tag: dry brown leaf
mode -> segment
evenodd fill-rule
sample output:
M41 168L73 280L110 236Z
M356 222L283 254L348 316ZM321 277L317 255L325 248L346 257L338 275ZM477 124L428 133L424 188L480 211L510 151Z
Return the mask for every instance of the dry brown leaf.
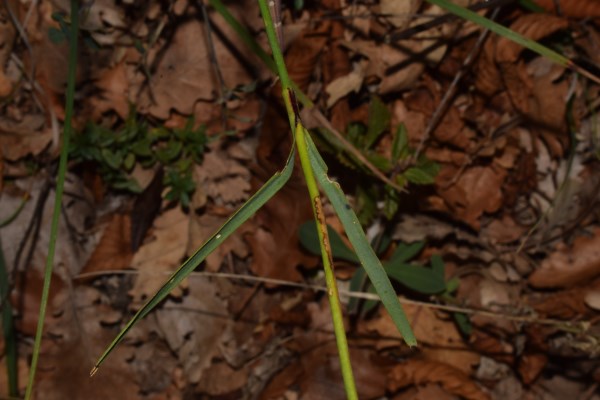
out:
M37 131L30 131L25 134L12 134L12 132L6 133L7 131L0 126L0 156L10 161L16 161L28 155L37 156L48 147L53 138L52 130L48 128ZM30 118L26 116L25 120L29 122ZM19 128L23 128L26 126L19 124Z
M100 292L91 287L79 286L71 290L63 289L65 298L61 313L47 328L53 340L44 340L35 388L35 398L52 400L65 399L110 398L127 400L138 398L139 387L128 362L133 353L128 346L120 346L92 379L89 378L89 371L93 365L94 357L101 353L114 336L114 330L102 328L103 320L115 324L115 313L119 315L118 322L121 314L100 301Z
M489 224L484 227L481 232L481 237L487 240L491 243L496 243L505 244L510 243L522 238L527 231L527 228L517 224L513 218L509 215L505 214L500 218L492 220Z
M521 16L510 25L510 29L531 40L537 41L557 31L568 27L568 21L562 18L545 14L535 13L527 14ZM504 37L499 37L496 46L496 53L495 58L497 63L515 63L524 49L524 47L509 39Z
M167 342L172 351L176 353L183 366L183 371L189 382L195 383L199 382L204 372L211 364L213 357L220 354L219 345L224 334L229 329L230 321L225 302L217 295L216 286L213 282L205 279L192 279L189 283L189 293L180 300L174 301L170 299L165 302L164 306L156 311L157 324L160 332Z
M530 275L528 281L533 287L541 288L568 287L588 281L600 275L600 227L592 230L591 236L581 236L576 239L570 249L563 246L559 247L545 259L542 262L539 268Z
M423 360L411 359L406 362L395 366L389 374L387 387L392 391L396 391L407 386L420 385L431 383L438 383L448 392L462 397L469 400L489 400L490 396L480 388L465 374L459 370L443 363Z
M518 370L525 384L529 385L533 384L535 380L539 377L543 370L546 366L548 362L548 356L544 354L538 353L533 353L529 354L525 354L520 358L519 363Z
M519 104L527 104L523 102L519 103L519 98L527 96L526 88L530 83L525 74L523 62L517 62L524 48L512 41L503 37L494 37L486 43L482 56L477 63L476 88L489 97L501 89L505 85L513 88L512 99ZM518 18L510 27L513 30L529 39L537 41L555 32L568 26L568 21L562 18L539 13L537 14L527 14ZM499 63L501 70L497 69Z
M444 187L447 182L455 177L458 171L457 169L447 167L442 169L436 178L436 185L438 185L438 193L443 199L450 212L454 213L455 217L467 223L475 229L480 229L480 223L479 218L485 213L492 213L498 210L502 205L503 196L502 193L502 186L507 175L507 171L501 168L493 166L487 167L477 166L468 169L461 175L455 184L447 188Z
M90 258L80 273L99 272L109 270L119 270L129 268L133 255L131 249L131 224L129 216L125 214L114 213L105 229L101 238Z
M331 108L338 100L352 92L358 92L362 86L364 75L362 68L358 64L355 69L347 75L339 77L328 84L325 90L328 94L327 103L327 108Z
M403 29L408 26L411 20L421 5L422 0L410 0L406 1L386 0L380 0L380 12L385 15L387 20L398 29Z
M469 340L472 347L482 354L490 357L497 361L511 365L514 363L515 358L514 354L515 350L513 346L506 341L502 340L498 337L490 332L480 329L475 329L472 334Z
M240 393L236 393L246 386L248 379L248 368L234 369L224 362L219 362L211 365L209 369L204 373L197 386L195 391L213 396L223 396L227 395L234 396L238 398L242 397Z
M250 182L250 171L238 161L227 156L225 152L214 150L205 154L203 164L196 166L194 173L197 186L197 191L202 193L213 200L215 204L222 206L238 205L247 199L251 188ZM204 206L202 204L193 204L196 208Z
M579 0L575 1L571 0L536 0L537 4L545 8L548 12L555 13L557 12L556 8L557 4L560 8L561 15L573 18L593 18L600 17L600 4L595 0Z
M316 63L328 40L329 32L331 28L331 22L328 20L324 20L313 26L309 25L309 28L304 31L291 44L286 54L285 61L290 77L298 86L301 90L306 92L308 86L311 81ZM276 89L275 95L280 97L280 89Z
M89 106L92 110L90 117L94 121L99 120L104 113L108 111L115 111L120 118L124 120L129 116L131 101L129 93L131 82L128 76L128 67L124 60L116 65L110 68L105 68L100 71L100 76L96 79L95 86L101 91L98 95L91 98L89 102Z
M527 304L531 306L537 313L547 318L555 318L565 320L573 320L578 316L585 315L588 311L586 307L585 298L587 291L577 288L575 289L565 290L555 293L547 294L543 293L537 294L533 294L527 298ZM593 288L600 288L600 284L596 283L590 287L590 290L596 290Z
M189 217L181 211L180 206L162 213L154 222L154 231L152 240L148 241L141 246L134 256L131 264L139 273L133 286L129 293L132 298L132 305L135 309L140 306L164 284L168 277L167 273L174 271L183 261L187 247L189 227ZM171 294L175 296L181 296L181 290L177 289Z
M174 35L172 40L165 44L167 47L161 55L156 68L152 75L150 82L151 91L145 90L138 102L138 110L149 113L161 119L167 119L172 109L182 114L189 115L194 111L194 104L199 100L211 101L215 99L215 94L220 92L220 85L214 77L214 67L207 55L209 51L206 41L206 33L202 23L196 18L180 25ZM215 48L216 55L225 85L230 88L249 83L252 78L238 60L229 50L226 45L216 34L212 38ZM228 40L237 45L239 41L227 24L220 26ZM246 56L253 60L252 56L247 47L240 44L235 47Z
M600 311L600 289L595 290L586 291L584 299L586 305L592 309L596 311Z
M15 284L16 291L12 292L12 304L15 311L20 316L15 321L16 329L23 334L31 337L35 334L39 312L40 302L40 295L43 285L43 277L41 273L35 270L29 270L25 276L18 275ZM65 294L66 284L55 272L52 277L48 303L48 309L46 317L46 325L54 320L51 316L59 312L65 300Z
M253 258L251 269L257 276L288 280L297 282L302 280L302 276L298 270L298 265L313 269L317 264L317 259L301 249L297 230L301 224L313 218L312 211L303 179L295 173L290 180L257 214L253 222L253 227L245 229L245 237L252 249Z
M407 62L411 59L411 55L403 52L387 44L376 44L371 41L354 39L353 41L343 41L342 44L349 49L361 54L369 59L369 63L364 73L365 77L374 76L381 79L380 87L378 91L381 95L396 91L406 89L414 85L423 69L423 64L416 62ZM387 72L390 67L394 67L405 63L408 64L392 73Z
M442 317L430 308L408 305L403 306L418 342L427 346L421 350L427 359L444 362L468 374L473 371L473 367L479 363L480 355L471 351L463 339L454 322L449 317ZM369 332L376 332L383 337L400 339L401 336L387 312L381 312L378 318L365 321L360 329L364 329ZM378 344L379 348L383 347L398 346L398 341L383 341Z

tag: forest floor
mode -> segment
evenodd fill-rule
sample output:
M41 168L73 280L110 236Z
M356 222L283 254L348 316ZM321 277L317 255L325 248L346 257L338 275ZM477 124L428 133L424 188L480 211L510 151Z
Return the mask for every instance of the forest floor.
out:
M599 84L422 0L344 1L284 1L282 12L286 60L292 79L315 104L301 113L329 167L330 175L339 182L389 273L420 345L408 348L382 305L367 299L370 290L331 205L325 204L326 221L341 238L334 247L335 263L355 377L360 399L600 399L600 167ZM275 76L220 14L203 2L94 0L82 4L73 137L50 298L34 394L36 399L345 399L321 263L311 246L311 204L299 166L285 187L212 254L163 303L136 326L91 379L88 371L122 327L184 261L277 171L283 168L293 142ZM65 109L70 2L7 0L0 12L0 242L10 294L1 309L12 311L17 344L0 337L0 399L8 396L8 370L17 371L20 397L24 395L40 303ZM477 4L455 1L563 54L594 73L600 63L600 3L593 0L490 1ZM230 12L265 50L269 49L256 0L225 1ZM6 362L11 345L17 347L17 367ZM440 271L440 280L419 279Z

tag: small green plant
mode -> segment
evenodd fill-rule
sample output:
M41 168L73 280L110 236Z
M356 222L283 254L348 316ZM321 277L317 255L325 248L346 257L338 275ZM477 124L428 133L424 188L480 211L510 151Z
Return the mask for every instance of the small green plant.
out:
M87 124L83 131L73 137L69 151L71 159L81 162L91 162L97 165L102 178L111 188L137 193L141 191L140 184L129 174L137 164L144 168L151 168L158 164L165 168L164 184L168 189L166 196L167 200L180 202L186 208L189 204L191 195L196 188L191 174L193 166L202 162L207 140L204 125L194 130L194 119L190 118L183 129L168 129L164 127L150 127L146 122L139 120L133 109L123 127L116 132L110 129L91 123Z
M420 253L425 245L424 240L411 243L396 243L396 247L388 258L381 262L389 278L406 288L420 294L427 295L435 295L439 300L453 304L455 300L453 293L457 290L459 283L458 278L446 279L443 259L438 255L432 255L429 266L423 266L411 261ZM355 292L364 291L372 293L376 292L372 284L368 281L366 273L354 251L349 248L337 232L332 228L328 226L332 255L334 260L341 260L358 266L350 282L350 290ZM299 238L303 247L314 255L320 255L318 239L316 228L314 221L306 221L299 229ZM350 313L359 313L363 316L373 309L379 302L374 300L366 300L361 304L358 298L352 297L347 305ZM379 256L386 254L394 242L385 233L373 238L371 245ZM453 313L455 321L463 334L468 335L471 329L468 317L461 313Z
M409 244L398 243L390 257L386 260L382 264L388 276L406 288L422 294L435 295L444 293L447 289L444 274L444 265L440 256L436 255L432 256L430 267L426 267L408 262L420 253L426 242L420 241ZM351 291L361 291L365 289L370 292L374 291L372 286L368 281L364 269L360 266L360 262L354 251L350 249L333 229L329 226L329 233L333 258L345 261L359 266L351 281L350 287ZM308 221L299 228L300 243L311 253L317 255L319 254L318 239L316 233L316 227L313 221ZM379 255L384 255L392 244L391 239L386 235L380 235L373 240L371 244ZM378 303L374 301L367 301L362 313L367 312ZM356 311L356 299L352 299L349 305L350 310Z
M385 174L391 176L393 181L401 188L408 186L408 184L425 185L433 184L440 168L438 164L421 154L414 160L415 150L409 146L408 134L404 123L399 124L396 130L392 132L392 144L388 157L373 149L375 145L389 129L391 114L388 109L378 97L374 97L369 105L369 117L366 125L358 122L350 123L347 129L346 139L372 164ZM374 217L378 209L377 204L381 200L383 204L381 211L388 220L393 218L400 206L400 193L394 188L389 185L382 185L377 180L369 179L359 183L355 193L358 217L362 225L367 225ZM321 130L319 138L327 151L334 154L342 164L351 168L363 170L366 175L370 173L363 163L350 153L346 151L344 145L326 130Z

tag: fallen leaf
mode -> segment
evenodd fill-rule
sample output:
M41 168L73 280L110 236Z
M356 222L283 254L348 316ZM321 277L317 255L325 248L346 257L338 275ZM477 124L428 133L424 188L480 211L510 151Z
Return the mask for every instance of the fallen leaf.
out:
M226 304L217 296L216 285L211 281L204 279L192 279L189 283L189 292L180 300L174 301L170 299L165 302L163 307L156 311L157 324L161 334L166 340L171 350L176 353L179 360L182 364L184 373L189 382L196 383L200 381L205 370L210 367L213 357L220 355L219 344L222 337L230 325Z
M143 113L149 113L161 119L167 119L172 109L184 115L190 115L194 110L194 104L199 100L211 101L215 99L215 94L221 90L220 85L214 78L214 66L206 55L209 51L206 41L206 33L202 22L197 19L193 19L180 25L161 56L149 82L151 91L145 90L138 101L138 110ZM245 84L252 80L237 58L228 50L227 46L218 36L213 34L212 38L219 67L226 85L230 88ZM226 32L226 37L235 44L240 40L232 34L231 28L226 24L222 27ZM238 45L237 49L248 56L248 51L246 46Z
M189 224L189 217L181 211L181 207L176 207L161 214L154 222L154 231L152 239L143 244L135 254L131 263L133 268L139 272L129 294L132 298L132 307L138 308L158 290L168 280L168 274L175 270L183 261L187 247ZM173 291L171 295L177 297L181 296L181 287Z
M525 384L529 385L533 384L540 375L547 364L549 360L547 355L539 353L534 353L530 354L524 354L520 359L518 370Z
M421 5L422 1L420 0L399 1L393 0L380 0L380 10L389 22L399 29L403 29L408 26L408 25Z
M347 75L339 77L328 84L325 90L329 96L327 99L327 108L331 108L338 100L352 92L358 92L362 85L364 79L364 75L361 67L357 65L354 70Z
M131 248L131 225L129 216L115 212L105 228L100 240L81 272L82 274L113 270L119 270L129 268L133 255Z
M581 236L575 239L572 246L568 249L561 245L557 249L541 262L540 267L531 274L528 279L529 284L537 288L545 288L568 287L590 280L600 275L600 228L594 228L589 237Z
M466 373L473 373L473 367L479 363L480 355L471 351L463 339L454 322L449 316L444 318L430 308L405 304L403 307L411 324L415 336L418 342L427 346L422 350L424 355L429 359L444 362ZM400 333L386 311L380 311L378 317L361 323L361 328L369 332L375 332L382 337L401 339ZM378 345L379 348L398 347L398 341L381 340Z
M388 375L388 381L387 385L388 389L394 392L405 387L415 385L423 385L429 383L438 383L448 392L462 397L469 400L489 400L490 396L480 388L465 374L459 370L441 362L435 362L424 360L410 359L394 367Z
M600 16L600 4L593 0L574 1L560 0L556 1L554 0L536 0L536 3L544 8L549 12L556 13L557 11L556 7L559 6L561 14L567 17L576 18L594 18Z
M443 168L435 179L439 194L443 199L449 210L454 213L454 217L462 220L470 225L475 229L480 229L480 219L484 212L492 213L498 210L502 205L503 196L502 193L502 185L507 176L507 170L493 166L489 167L475 166L466 170L458 179L455 184L447 188L442 187L448 180L452 180L458 172L455 168Z

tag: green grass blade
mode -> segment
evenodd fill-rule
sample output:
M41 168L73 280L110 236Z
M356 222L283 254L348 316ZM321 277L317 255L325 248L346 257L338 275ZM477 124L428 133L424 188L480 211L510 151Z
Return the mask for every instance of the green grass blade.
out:
M127 333L137 322L143 318L153 309L198 266L202 261L270 199L289 179L293 170L295 151L293 146L283 170L276 173L241 207L229 218L221 228L217 231L187 260L179 267L161 288L132 318L121 331L100 357L90 373L91 376L96 372L105 359L122 340Z
M50 290L57 236L60 219L65 178L67 167L69 143L72 132L72 121L74 110L75 80L76 76L79 26L78 0L70 0L71 22L69 33L69 47L67 84L65 104L65 115L61 154L59 160L55 193L55 200L50 230L48 251L44 273L44 281L42 289L38 319L27 386L24 399L29 400L32 396L43 333L44 324Z
M371 247L357 218L339 185L335 182L330 180L327 175L327 167L309 135L305 134L310 162L318 182L331 202L344 228L349 239L372 283L398 329L409 346L413 346L417 343L407 318L399 302L394 289L380 261Z
M276 65L273 59L258 43L254 38L253 34L250 33L247 28L242 25L229 11L221 0L209 0L209 4L220 14L236 33L238 36L253 53L260 58L263 63L274 73L278 73ZM294 91L301 104L311 109L314 105L305 93L303 93L293 81L289 81L289 85Z
M4 337L5 347L5 356L7 369L8 395L14 397L18 397L18 381L17 358L17 342L14 329L12 308L9 299L9 287L8 274L0 241L0 304L2 328L2 332Z
M448 0L427 0L427 2L438 6L461 18L468 20L510 40L543 56L565 67L570 67L572 64L569 59L560 54L537 42L529 39L517 33L506 27L492 21L470 10L455 4Z

